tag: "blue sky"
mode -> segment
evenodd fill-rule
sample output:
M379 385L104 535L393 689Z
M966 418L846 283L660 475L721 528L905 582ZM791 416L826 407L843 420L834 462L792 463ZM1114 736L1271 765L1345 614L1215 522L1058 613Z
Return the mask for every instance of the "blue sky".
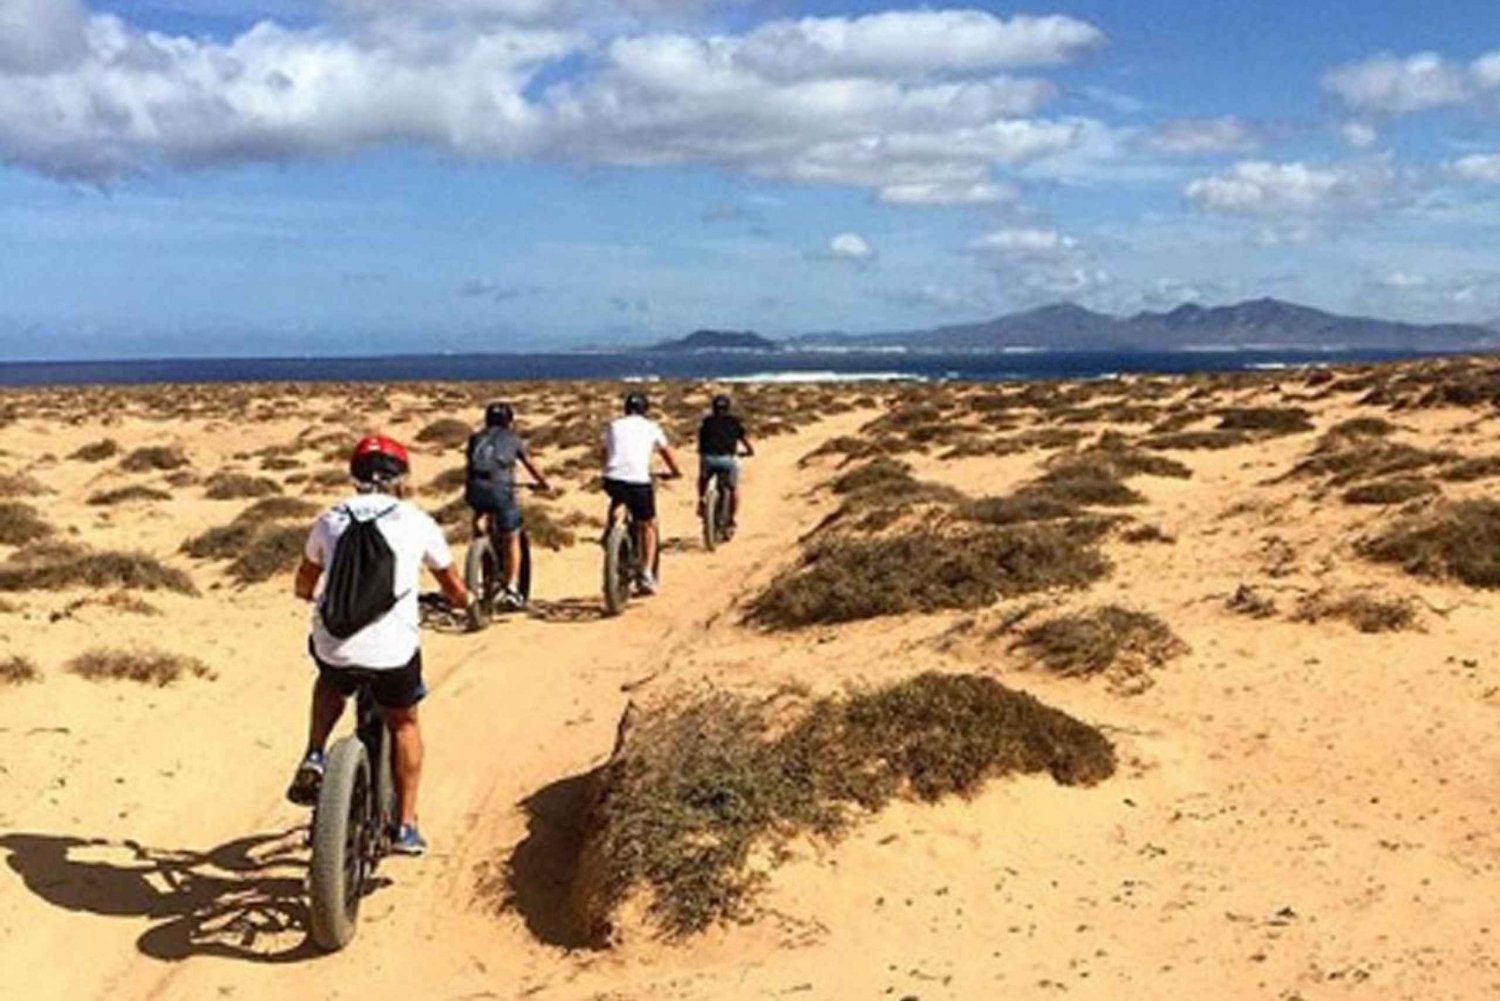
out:
M973 320L1066 298L1117 313L1270 294L1336 310L1423 320L1488 320L1500 316L1500 15L1480 1L1379 5L1349 1L1102 0L1029 6L672 0L0 0L0 358L303 354L536 349L591 343L640 343L711 325L768 332L907 329Z

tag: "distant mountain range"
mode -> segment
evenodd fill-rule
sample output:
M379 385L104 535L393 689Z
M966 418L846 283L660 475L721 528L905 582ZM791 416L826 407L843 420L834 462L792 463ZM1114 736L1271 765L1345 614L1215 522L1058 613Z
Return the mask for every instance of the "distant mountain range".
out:
M1500 347L1500 319L1494 324L1414 324L1363 317L1345 316L1271 298L1262 298L1215 308L1188 303L1166 312L1141 312L1125 318L1102 314L1072 303L1055 304L986 321L929 329L870 334L818 333L777 341L753 333L701 330L679 340L661 343L649 350L669 352L812 350L898 350L960 352L994 352L1034 349L1094 351L1165 351L1251 349L1440 351L1475 350Z

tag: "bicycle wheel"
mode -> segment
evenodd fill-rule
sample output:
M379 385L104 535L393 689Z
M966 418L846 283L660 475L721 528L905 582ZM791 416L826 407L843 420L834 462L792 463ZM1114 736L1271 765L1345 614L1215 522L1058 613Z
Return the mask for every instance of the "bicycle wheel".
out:
M729 541L733 536L732 519L732 497L728 484L721 484L717 494L718 510L715 520L719 539L722 543Z
M366 747L358 739L346 738L336 743L329 755L313 822L312 853L309 874L309 904L311 935L316 945L329 952L343 948L354 936L372 848L371 767Z
M719 511L719 491L716 481L711 479L707 487L703 497L702 533L705 550L713 552L720 540Z
M623 609L628 600L634 572L634 547L630 540L629 526L618 519L611 527L606 537L605 544L603 583L604 604L608 615L618 615Z
M530 600L532 584L532 558L528 535L523 527L520 531L519 540L520 544L521 562L518 584L520 594L528 601Z
M477 625L481 628L488 625L493 615L494 596L498 590L498 562L493 544L487 536L470 541L465 560L465 586L478 605Z

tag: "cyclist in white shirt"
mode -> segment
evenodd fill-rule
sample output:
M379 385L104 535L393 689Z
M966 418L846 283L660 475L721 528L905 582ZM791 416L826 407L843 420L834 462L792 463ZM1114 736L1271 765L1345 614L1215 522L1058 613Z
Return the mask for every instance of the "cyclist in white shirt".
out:
M612 525L620 507L625 506L640 529L641 563L637 584L642 592L653 595L658 588L650 568L654 566L658 544L652 462L655 455L660 454L669 471L669 478L678 478L682 475L660 426L646 416L650 403L642 392L630 392L624 399L624 415L611 422L605 430L602 441L604 474L603 486L610 499L607 524Z
M332 571L338 540L356 522L373 525L388 546L393 587L389 608L349 634L335 635L324 620L325 609L315 603L308 648L319 673L313 691L308 746L287 794L295 804L315 804L324 771L324 747L348 697L367 684L392 734L392 763L399 806L399 820L391 850L404 855L422 855L427 846L416 825L416 803L424 751L416 707L425 695L419 639L418 587L423 566L431 571L454 608L467 608L469 600L440 527L427 514L404 499L410 459L401 444L382 436L367 436L357 444L349 465L358 493L322 514L313 525L295 581L295 596L312 603L317 595L319 580Z

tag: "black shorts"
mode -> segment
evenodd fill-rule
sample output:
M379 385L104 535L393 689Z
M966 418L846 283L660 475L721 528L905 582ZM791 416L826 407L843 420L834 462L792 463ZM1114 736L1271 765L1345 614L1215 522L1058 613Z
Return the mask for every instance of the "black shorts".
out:
M655 496L654 485L630 483L606 478L603 482L605 490L611 501L624 505L636 521L641 522L654 520L656 516Z
M399 710L413 708L426 696L427 690L423 679L420 649L406 665L391 669L375 669L329 665L312 654L320 676L346 698L355 694L362 684L368 683L375 702L382 708Z

